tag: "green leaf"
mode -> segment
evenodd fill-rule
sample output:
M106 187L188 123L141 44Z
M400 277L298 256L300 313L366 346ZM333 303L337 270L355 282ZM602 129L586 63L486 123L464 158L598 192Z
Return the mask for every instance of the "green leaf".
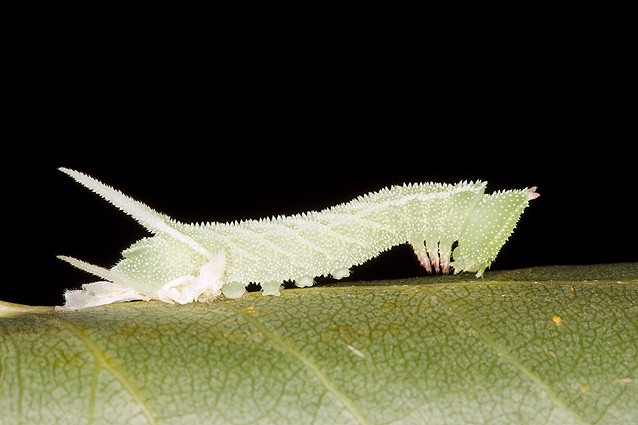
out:
M432 277L384 282L358 282L282 291L281 297L265 297L253 292L239 300L219 300L209 304L169 305L157 302L135 302L64 313L0 302L0 424L407 424L638 424L638 263L584 267L551 267L487 273L482 280L470 276Z

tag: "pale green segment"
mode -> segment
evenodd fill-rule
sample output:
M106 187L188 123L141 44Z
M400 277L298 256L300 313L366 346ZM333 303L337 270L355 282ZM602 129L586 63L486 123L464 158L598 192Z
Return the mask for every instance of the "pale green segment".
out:
M469 221L471 212L483 196L483 189L479 193L475 193L467 191L459 192L450 197L448 201L443 203L435 204L438 209L435 214L429 215L422 215L423 234L416 233L416 238L409 242L417 243L425 241L426 247L429 253L433 254L438 251L441 258L449 262L454 242L458 241L465 223Z
M142 239L123 252L123 258L112 270L117 277L115 282L134 289L148 296L154 296L162 285L181 276L187 276L196 275L199 269L205 260L203 256L194 251L188 246L166 235L161 234L156 236Z
M591 280L613 275L614 264L597 276L580 277L581 281L493 281L496 272L477 282L473 276L436 278L446 283L432 284L430 279L411 279L377 285L372 282L285 291L280 298L266 298L253 293L232 302L169 305L157 302L124 303L62 314L27 314L0 319L0 425L197 424L380 424L429 424L621 425L638 423L638 284L636 263L630 273L634 280L612 281ZM551 319L560 315L560 325Z
M458 271L478 272L479 276L483 274L484 270L489 267L513 231L521 215L529 203L529 189L502 191L484 195L471 212L461 231L457 246L453 253L454 260L453 267Z

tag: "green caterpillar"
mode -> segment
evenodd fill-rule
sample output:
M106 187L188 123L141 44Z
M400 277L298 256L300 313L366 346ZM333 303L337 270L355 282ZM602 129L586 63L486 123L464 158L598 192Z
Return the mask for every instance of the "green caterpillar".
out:
M492 262L511 234L529 201L539 196L535 187L484 194L486 182L434 183L419 183L388 187L359 197L352 201L322 210L293 215L226 223L184 224L164 215L83 173L65 168L59 169L135 219L153 234L136 242L122 253L122 259L110 270L67 256L58 257L105 280L83 285L82 290L66 290L64 309L78 309L121 301L157 299L171 303L185 303L211 300L223 294L227 298L240 298L249 283L260 283L264 295L278 295L284 281L294 281L298 287L311 286L315 276L331 276L338 279L348 276L350 267L361 264L395 246L406 243L411 244L420 262L428 272L475 272L478 278Z

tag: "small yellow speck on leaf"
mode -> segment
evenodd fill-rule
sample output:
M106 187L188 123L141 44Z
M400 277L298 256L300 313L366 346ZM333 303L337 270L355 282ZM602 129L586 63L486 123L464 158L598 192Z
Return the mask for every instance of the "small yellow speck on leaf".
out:
M552 318L552 322L556 325L561 325L562 323L562 318L560 316L556 315L555 314Z
M245 309L246 313L253 313L255 310L256 309L252 306L250 306Z

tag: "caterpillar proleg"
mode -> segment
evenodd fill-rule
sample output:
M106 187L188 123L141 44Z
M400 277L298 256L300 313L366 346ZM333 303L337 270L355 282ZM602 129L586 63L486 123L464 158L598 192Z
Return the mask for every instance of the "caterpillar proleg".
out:
M211 300L223 294L226 298L240 298L249 282L260 284L264 295L279 295L282 283L293 280L298 287L311 286L316 276L331 276L338 279L348 276L351 267L361 264L397 245L410 244L423 267L429 272L475 272L478 278L489 267L512 232L529 201L539 196L535 187L485 194L486 183L481 181L455 183L416 183L392 186L360 196L352 201L321 210L292 215L227 223L183 224L164 215L83 173L65 168L59 169L132 217L152 233L124 250L120 261L109 270L65 255L59 258L104 280L83 285L81 290L66 290L64 309L74 310L121 301L157 299L169 303L185 303Z

